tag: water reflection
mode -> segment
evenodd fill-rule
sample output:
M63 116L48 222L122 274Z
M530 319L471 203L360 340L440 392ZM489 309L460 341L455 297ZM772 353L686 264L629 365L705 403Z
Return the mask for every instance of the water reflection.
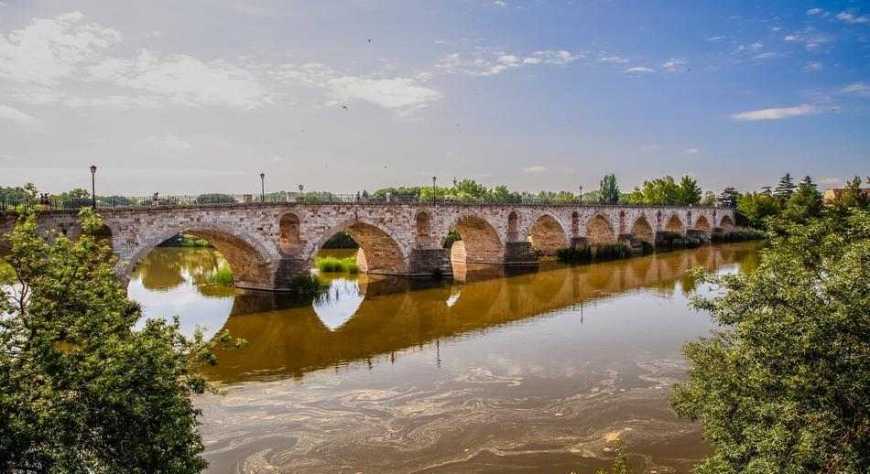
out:
M177 265L185 283L144 288L145 275L131 283L131 293L153 316L157 310L225 328L250 342L243 350L219 353L220 364L207 372L210 379L227 383L226 395L198 397L196 405L204 410L203 434L211 472L501 472L509 470L568 472L588 472L609 465L613 439L624 439L630 459L644 471L685 472L707 451L697 425L676 419L667 402L668 387L685 374L679 347L686 341L709 333L709 319L687 308L686 294L697 286L686 272L696 266L726 272L750 270L757 264L757 245L736 244L570 268L552 265L535 272L502 277L500 271L467 272L464 282L423 282L365 277L332 279L328 293L312 300L272 294L239 292L234 296L207 296L198 291L194 275L209 273L209 259L190 258Z

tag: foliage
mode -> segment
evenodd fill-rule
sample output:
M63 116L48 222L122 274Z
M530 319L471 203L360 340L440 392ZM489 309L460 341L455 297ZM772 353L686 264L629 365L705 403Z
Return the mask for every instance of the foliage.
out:
M725 187L718 197L719 206L727 208L737 208L737 202L741 194L732 187Z
M743 242L741 241L761 240L766 238L766 233L760 230L749 228L735 228L728 232L714 232L711 236L711 242L716 243Z
M763 192L761 193L747 193L742 195L738 198L737 207L738 212L746 218L750 226L763 229L767 227L766 219L779 214L781 207L780 201L768 193Z
M806 222L788 222L778 219L768 248L762 251L759 267L752 273L707 278L722 287L719 297L694 301L697 308L710 311L721 329L710 338L685 345L684 352L690 363L689 380L674 387L672 402L679 415L703 421L705 435L715 452L698 468L698 472L817 472L870 473L870 296L867 283L870 276L870 211L854 208L845 210L832 209Z
M32 183L28 183L23 187L6 187L0 186L0 203L14 204L34 202L37 198L38 192L37 188Z
M616 447L616 457L609 469L597 469L594 474L629 474L631 471L629 467L627 459L624 453L622 441Z
M199 332L190 341L180 334L178 321L150 320L139 331L133 328L142 315L139 306L127 299L125 290L114 275L112 252L96 235L103 223L89 208L80 212L83 234L74 242L59 234L50 243L39 236L34 215L23 216L10 235L11 254L5 258L17 272L17 285L0 298L0 362L0 470L11 472L195 472L204 468L203 446L197 430L199 412L191 404L190 396L208 389L205 380L196 373L200 365L216 363L212 350L216 344L231 343L226 331L207 343Z
M790 173L786 173L780 180L776 187L774 188L773 195L778 198L782 202L787 201L791 196L795 189L795 186L792 180Z
M846 185L841 195L840 194L834 202L834 205L841 208L860 207L864 207L868 205L868 201L866 195L862 192L861 187L862 181L860 177L856 176L851 179L846 181Z
M209 284L221 286L233 286L234 282L234 277L231 268L226 264L222 262L215 271L208 275L207 280Z
M54 197L61 202L63 207L67 209L75 209L92 206L92 200L91 193L85 189L81 188L76 188L69 191L61 193L61 194Z
M717 202L717 198L715 194L711 191L706 191L700 201L700 206L706 206L711 207L716 206Z
M604 175L599 184L600 200L601 203L610 204L615 204L619 202L620 193L616 178L614 174Z
M809 176L806 176L793 192L785 203L782 214L786 220L794 222L803 222L810 218L818 216L821 212L823 207L822 198L815 185Z
M359 272L359 268L355 256L343 258L331 257L320 257L316 259L315 264L319 271L325 273L348 273L355 274Z
M645 181L640 188L636 188L627 196L627 201L632 204L655 205L697 205L701 200L702 192L695 179L688 176L683 176L678 184L671 175L666 177Z
M0 285L10 284L14 282L16 278L15 272L11 265L4 261L5 260L0 259Z
M211 193L207 194L202 194L196 197L196 204L229 204L236 203L236 199L231 195L216 193Z
M607 245L562 248L557 251L557 258L560 262L572 264L585 263L589 263L595 261L604 261L631 257L631 249L627 246L623 244L609 244Z

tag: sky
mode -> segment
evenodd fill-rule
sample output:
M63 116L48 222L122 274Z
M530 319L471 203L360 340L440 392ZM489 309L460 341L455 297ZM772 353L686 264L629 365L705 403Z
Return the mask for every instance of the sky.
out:
M423 185L465 178L526 191L596 189L602 174L615 173L624 192L658 175L694 175L704 189L718 191L729 185L745 191L776 183L781 174L812 175L823 189L841 184L846 176L870 176L870 1L691 1L549 0L331 1L151 0L144 2L108 0L0 1L0 185L34 184L51 193L90 185L89 165L96 164L98 193L136 195L259 192L259 172L265 173L267 191L306 189L349 193L399 185Z

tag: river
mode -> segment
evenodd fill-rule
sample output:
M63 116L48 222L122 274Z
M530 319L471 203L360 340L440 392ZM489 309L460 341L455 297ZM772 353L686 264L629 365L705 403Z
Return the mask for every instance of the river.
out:
M208 284L208 276L223 260L211 249L157 248L142 261L129 285L129 296L142 304L146 317L180 316L183 330L189 334L199 325L210 335L224 328L247 341L247 346L237 351L218 351L219 364L206 373L223 393L198 396L195 403L203 412L201 429L211 473L259 472L588 472L610 465L620 443L636 472L686 472L707 453L699 425L676 418L668 403L669 388L686 374L681 345L711 331L710 317L689 308L690 295L711 291L697 286L687 272L698 265L717 272L749 271L757 264L758 244L732 244L573 267L552 264L532 273L507 276L491 272L468 272L464 282L423 282L349 275L325 279L330 287L315 300L248 292Z

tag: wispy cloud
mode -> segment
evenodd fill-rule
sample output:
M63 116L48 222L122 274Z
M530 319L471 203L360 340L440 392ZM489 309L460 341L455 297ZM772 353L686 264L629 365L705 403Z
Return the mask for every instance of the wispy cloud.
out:
M825 17L829 16L829 12L826 11L820 8L811 8L806 11L806 15L811 16L816 16Z
M544 166L540 165L534 165L524 168L523 168L522 172L532 174L543 173L549 170L548 169L548 168Z
M835 18L845 23L850 24L870 24L870 16L862 15L857 15L846 11L842 11L835 16Z
M811 28L808 28L801 31L789 34L783 37L783 41L802 44L806 50L812 52L817 51L829 43L833 41L832 37L826 34L817 31Z
M688 148L684 150L684 153L690 155L694 155L699 153L701 151L697 148L691 147L693 148Z
M626 64L630 61L626 58L618 55L609 54L605 53L600 53L598 59L599 62L613 64Z
M857 95L863 97L870 97L870 84L863 82L856 82L843 87L841 90L842 93L849 94Z
M802 104L797 106L777 108L769 108L742 112L731 115L734 120L741 121L753 121L776 120L802 116L812 115L820 113L822 110L816 106L811 104Z
M688 61L682 58L672 58L666 62L662 64L662 68L664 71L673 73L685 71L687 69Z
M821 62L808 62L803 67L804 71L811 72L817 72L823 70L824 66Z
M627 68L625 71L626 74L637 75L653 73L655 72L655 69L643 66L637 66L635 67Z
M564 65L572 63L582 58L583 53L560 50L540 50L524 55L505 52L490 52L486 53L480 52L472 54L453 53L443 57L436 65L436 69L449 73L461 73L476 76L495 76L510 70L533 65Z

